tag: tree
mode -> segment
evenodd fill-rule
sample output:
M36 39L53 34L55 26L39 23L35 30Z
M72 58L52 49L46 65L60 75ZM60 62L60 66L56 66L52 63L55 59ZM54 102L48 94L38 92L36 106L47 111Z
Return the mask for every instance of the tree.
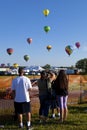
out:
M77 67L75 68L82 69L83 74L84 73L87 73L87 58L83 58L85 59L82 59L76 62L75 66Z
M49 64L45 64L47 65L43 66L44 69L49 70L51 69L51 66Z

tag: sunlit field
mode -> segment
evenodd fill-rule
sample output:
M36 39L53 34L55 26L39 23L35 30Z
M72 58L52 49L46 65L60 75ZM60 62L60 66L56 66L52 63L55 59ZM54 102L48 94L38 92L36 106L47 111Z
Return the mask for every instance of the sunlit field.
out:
M48 129L57 130L62 130L60 129L67 130L87 130L87 103L86 105L87 99L87 75L68 75L69 85L69 90L68 107L68 117L66 121L62 124L58 123L58 117L57 117L54 119L49 118L47 122L44 124L39 124L38 112L39 110L39 104L38 91L37 87L34 87L32 92L30 94L31 98L32 114L32 125L34 128L34 130L50 130ZM18 128L18 122L16 121L14 121L14 106L12 96L11 94L7 94L6 91L7 90L11 87L11 83L13 79L16 76L1 76L0 79L0 124L4 124L6 130L17 130ZM39 78L39 76L29 76L30 79L35 79ZM25 114L24 117L24 123L26 124ZM49 116L50 116L51 112L50 110ZM26 129L25 125L24 128L25 129ZM1 130L1 127L0 129Z

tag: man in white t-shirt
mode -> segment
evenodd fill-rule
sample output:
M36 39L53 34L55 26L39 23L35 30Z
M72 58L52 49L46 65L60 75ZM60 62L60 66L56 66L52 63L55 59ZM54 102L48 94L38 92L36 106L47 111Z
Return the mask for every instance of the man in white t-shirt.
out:
M15 113L18 114L19 122L19 127L22 128L23 128L23 121L22 117L23 119L23 114L26 113L27 121L27 128L30 129L31 123L31 110L30 101L30 97L29 92L32 88L31 82L29 78L23 75L24 73L24 71L22 67L20 67L18 73L19 71L19 76L13 79L12 84L12 88L11 86L14 96L14 101Z

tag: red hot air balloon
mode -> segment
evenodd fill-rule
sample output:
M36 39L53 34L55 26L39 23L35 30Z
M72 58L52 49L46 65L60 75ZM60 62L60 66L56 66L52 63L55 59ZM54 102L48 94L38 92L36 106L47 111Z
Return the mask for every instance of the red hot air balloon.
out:
M30 45L32 42L32 38L27 38L27 41Z
M78 49L80 46L80 42L76 42L75 44Z
M10 56L14 51L12 48L8 48L7 51L7 52Z

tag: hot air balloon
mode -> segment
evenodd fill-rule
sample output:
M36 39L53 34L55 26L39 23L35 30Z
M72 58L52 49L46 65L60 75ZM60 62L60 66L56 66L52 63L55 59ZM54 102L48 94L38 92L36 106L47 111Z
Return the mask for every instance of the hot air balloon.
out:
M49 45L46 47L49 52L51 48L52 50L52 46L50 45Z
M28 55L24 55L24 60L27 61L29 60L29 56Z
M50 31L51 27L50 29L50 26L44 26L44 30L46 33Z
M19 65L16 63L14 63L13 66L14 68L18 68Z
M80 42L76 42L75 45L78 49L80 46Z
M7 52L10 56L14 51L12 48L8 48L7 51Z
M68 55L71 55L73 51L72 46L69 45L65 47L65 50Z
M27 38L27 41L30 45L32 42L32 38Z
M5 64L3 63L2 62L1 67L5 67Z
M43 14L46 16L48 16L50 12L48 9L44 9L46 10L43 10Z

